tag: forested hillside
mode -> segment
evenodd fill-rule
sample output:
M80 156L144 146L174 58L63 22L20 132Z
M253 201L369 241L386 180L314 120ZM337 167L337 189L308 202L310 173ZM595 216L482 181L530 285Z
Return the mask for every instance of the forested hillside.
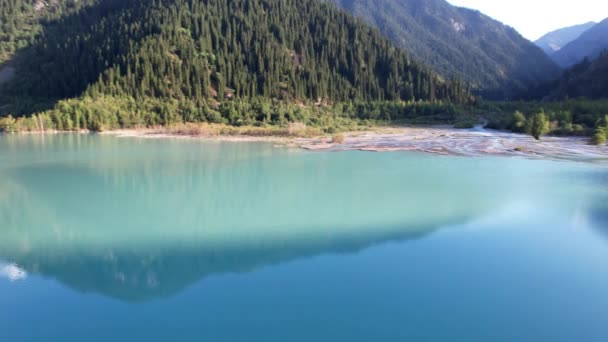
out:
M326 0L333 2L377 27L398 46L408 52L414 60L430 64L440 74L465 80L471 82L479 93L494 98L508 98L515 93L529 86L559 77L559 67L539 48L511 28L477 11L452 6L444 0Z
M420 64L410 61L407 55L366 25L330 5L314 0L84 0L75 5L65 3L53 5L62 8L78 8L50 20L41 20L38 36L14 55L17 73L14 81L3 86L4 107L16 114L27 112L31 104L50 99L59 100L83 95L92 98L107 97L139 100L148 99L171 99L191 109L212 107L224 102L259 97L289 102L314 101L319 105L343 101L385 101L444 100L455 104L470 100L466 87L460 82L445 81ZM31 7L33 2L26 0L11 0L18 12ZM35 25L16 23L16 32ZM196 114L201 121L206 116Z
M541 86L526 92L525 98L543 100L563 100L569 98L573 98L584 97L590 99L608 99L608 49L597 58L593 60L586 59L566 70L561 78L555 81L549 82Z
M87 1L69 0L55 0L51 1L35 0L2 0L0 3L0 65L8 61L14 54L18 50L29 46L34 42L36 37L42 30L43 24L51 20L53 20L77 11Z

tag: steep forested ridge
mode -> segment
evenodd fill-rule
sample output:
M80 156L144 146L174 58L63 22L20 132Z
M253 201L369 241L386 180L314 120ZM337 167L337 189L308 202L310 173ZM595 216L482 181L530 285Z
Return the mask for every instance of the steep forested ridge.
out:
M560 100L572 98L584 97L590 99L608 99L608 50L605 50L599 57L593 60L585 59L581 62L567 69L559 79L542 85L527 92L525 98L531 99Z
M587 23L555 30L546 34L534 42L538 46L549 56L560 50L569 43L581 36L586 31L598 23L593 22L589 22Z
M472 83L481 94L495 98L508 97L516 91L558 77L560 70L538 47L521 36L513 29L504 25L477 11L455 7L443 0L326 0L333 2L377 27L398 46L408 52L414 60L421 61L429 64L440 74L465 80Z
M593 99L608 98L608 50L605 50L599 57L592 61L586 60L574 66L566 71L560 80L558 88L551 93L554 98L573 97L585 97Z
M586 31L577 38L551 56L557 63L564 67L568 67L581 62L584 58L595 59L606 49L608 49L608 18L607 18Z
M18 49L22 49L32 44L42 29L43 23L77 11L86 1L70 0L54 0L50 1L36 0L2 0L0 3L0 65L10 59Z
M77 3L79 9L43 22L40 34L25 48L17 52L17 79L3 89L3 94L10 96L63 99L82 95L144 98L186 99L201 102L211 99L221 101L236 98L264 97L292 101L308 99L321 102L363 100L446 100L457 102L468 100L466 87L458 82L446 82L421 65L410 61L405 53L395 48L374 30L330 5L312 0L84 0ZM10 0L23 3L15 8L33 6L29 0ZM68 7L68 1L55 6Z

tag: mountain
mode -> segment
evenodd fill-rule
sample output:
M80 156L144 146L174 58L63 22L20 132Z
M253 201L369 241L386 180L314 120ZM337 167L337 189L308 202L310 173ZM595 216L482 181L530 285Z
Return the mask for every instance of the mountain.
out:
M568 98L572 98L585 97L591 99L608 99L608 50L602 52L599 57L592 61L585 59L580 63L573 66L566 70L561 78L555 81L549 82L529 93L534 98L548 100L562 100Z
M149 98L188 101L193 105L256 97L289 101L312 100L318 102L396 100L440 100L457 101L466 97L466 88L459 83L443 81L426 67L410 60L406 53L394 47L375 30L331 5L312 0L71 0L52 4L61 8L52 11L63 14L41 21L40 27L31 30L37 33L29 45L16 51L13 58L16 71L13 82L3 88L6 96L39 99L64 99L86 95L94 98L102 96L141 99ZM27 8L32 14L46 9L35 10L36 4L28 0L11 0L17 9Z
M438 72L448 78L459 78L470 82L481 94L495 98L503 98L527 87L559 76L561 70L543 51L511 28L477 11L453 6L443 0L328 0L361 18L378 29L398 46L409 53L414 60L430 64Z
M582 61L586 57L593 59L599 56L602 51L608 48L608 18L601 22L586 31L576 39L565 46L560 50L555 53L552 57L558 64L564 67L569 67Z
M548 33L536 41L535 44L545 51L546 54L550 56L561 49L565 46L579 37L585 32L597 24L594 22L590 22L560 29Z

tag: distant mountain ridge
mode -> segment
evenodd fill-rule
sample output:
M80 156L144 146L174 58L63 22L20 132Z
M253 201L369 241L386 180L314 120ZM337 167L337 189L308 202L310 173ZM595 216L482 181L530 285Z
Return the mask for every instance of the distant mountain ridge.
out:
M587 23L563 28L548 33L534 42L534 43L546 52L550 56L560 50L569 43L577 39L585 32L597 24L597 23L592 21Z
M523 94L522 98L530 100L541 100L552 101L583 97L590 99L608 99L608 50L604 50L597 59L591 60L585 58L582 62L575 65L564 71L562 77L554 81L549 82L535 89L531 89Z
M571 42L555 53L552 57L561 67L569 67L581 62L586 56L590 59L595 59L606 49L608 49L608 18L588 29L576 39Z
M562 98L566 96L571 97L579 97L583 96L591 99L608 98L608 50L605 50L599 57L592 61L586 60L576 65L563 74L559 87L551 94L556 98Z
M513 29L477 11L453 6L443 0L328 0L361 18L378 29L398 46L408 52L414 60L427 63L446 78L459 78L470 82L480 94L495 98L507 98L514 92L545 81L559 77L560 69L541 49L523 37Z

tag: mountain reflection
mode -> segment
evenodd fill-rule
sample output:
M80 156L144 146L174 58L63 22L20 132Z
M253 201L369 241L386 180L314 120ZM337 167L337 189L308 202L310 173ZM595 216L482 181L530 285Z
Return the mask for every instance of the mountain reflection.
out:
M242 242L242 246L209 246L202 241L196 242L169 243L164 246L142 246L134 247L130 250L106 248L92 249L87 248L78 252L40 251L1 256L17 263L22 270L54 278L78 291L98 293L125 301L145 301L174 294L188 286L209 276L219 274L248 272L264 266L278 264L297 259L328 253L353 253L375 244L391 240L410 239L419 237L431 232L430 227L413 230L374 233L373 229L367 234L322 237L306 240L298 239L270 242L261 239Z
M419 155L356 153L312 153L260 144L230 144L189 141L121 139L106 137L68 135L51 138L12 138L1 147L0 186L0 259L28 274L38 274L54 278L76 290L96 293L126 301L145 301L174 294L194 283L211 275L252 271L260 267L328 253L352 253L383 242L421 238L440 228L462 223L497 210L508 203L525 199L531 203L556 201L570 189L554 187L555 177L548 177L545 170L526 169L531 162L456 158ZM588 199L582 191L569 197L582 203Z
M343 224L329 216L330 212L319 209L319 216L314 216L290 204L288 197L263 210L265 194L257 192L257 201L249 201L242 197L220 201L229 203L227 208L214 201L196 200L184 192L185 184L173 184L196 208L163 207L172 203L186 205L177 197L164 192L164 200L154 201L123 195L113 198L109 193L115 193L125 185L112 177L90 173L86 168L72 173L63 171L43 178L32 181L28 169L21 169L21 177L28 177L30 191L17 182L1 181L3 195L0 199L0 210L3 220L0 259L13 264L26 272L51 277L78 291L98 293L125 301L143 301L169 296L206 277L216 274L248 272L260 267L328 253L353 253L382 242L420 238L432 232L437 228L466 221L466 215L459 211L438 213L437 217L420 211L420 216L406 214L391 216L393 223L361 210L356 199L338 204L322 202L334 210L352 212L351 219L343 215ZM88 199L79 196L71 184L86 173L86 191L97 195ZM286 194L276 188L265 188L280 198ZM143 178L141 183L154 184L157 191L164 186ZM139 189L148 197L151 189ZM233 183L228 178L225 189ZM261 218L251 217L255 213L261 214ZM367 210L377 210L372 204Z

